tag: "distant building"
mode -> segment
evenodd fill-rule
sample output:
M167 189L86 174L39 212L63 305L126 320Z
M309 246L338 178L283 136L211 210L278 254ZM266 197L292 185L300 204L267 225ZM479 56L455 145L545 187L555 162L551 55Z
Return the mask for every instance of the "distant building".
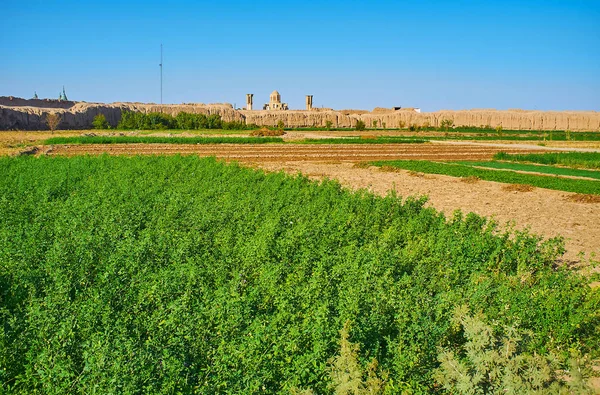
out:
M36 91L34 91L34 94L33 99L39 99L39 98Z
M63 89L62 91L59 95L59 96L58 100L61 101L68 101L68 98L67 98L64 86L63 85Z
M418 113L421 113L421 109L419 108L414 108L414 111Z
M281 100L281 96L277 90L276 90L271 93L269 103L263 106L263 110L288 110L288 104L286 103L282 103Z

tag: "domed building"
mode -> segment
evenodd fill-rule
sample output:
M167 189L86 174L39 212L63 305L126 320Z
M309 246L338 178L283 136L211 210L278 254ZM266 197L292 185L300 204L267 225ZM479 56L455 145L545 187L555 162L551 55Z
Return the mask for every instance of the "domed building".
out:
M264 105L263 108L265 110L288 110L288 104L286 103L282 103L281 100L281 96L277 90L274 90L270 95L270 99L269 103Z

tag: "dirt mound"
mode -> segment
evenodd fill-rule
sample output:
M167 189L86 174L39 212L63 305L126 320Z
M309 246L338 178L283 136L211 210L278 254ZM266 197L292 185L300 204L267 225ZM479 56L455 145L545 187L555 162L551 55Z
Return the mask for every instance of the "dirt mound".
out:
M283 130L274 130L266 128L263 128L265 127L255 130L250 133L251 136L261 136L259 137L268 136L282 136L286 134Z
M536 188L530 185L520 184L510 184L502 187L503 190L509 192L530 192L532 191Z
M575 194L567 196L565 200L572 202L581 203L600 203L600 195L582 194Z

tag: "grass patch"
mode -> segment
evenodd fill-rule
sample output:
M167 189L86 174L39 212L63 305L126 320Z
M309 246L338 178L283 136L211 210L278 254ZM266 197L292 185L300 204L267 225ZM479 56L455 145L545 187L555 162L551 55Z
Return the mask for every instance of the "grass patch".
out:
M414 144L426 143L429 140L422 138L401 137L373 136L369 136L368 138L360 137L325 138L321 139L306 139L300 142L306 144Z
M600 169L600 152L558 152L534 154L510 154L503 152L499 152L494 157L495 160L499 160L517 162L525 162L549 165L560 165L578 168L595 169Z
M48 145L59 144L133 144L137 143L142 144L254 144L277 143L282 143L283 139L275 137L167 137L145 136L78 136L74 137L55 137L45 140L44 144Z
M558 167L547 165L538 165L525 163L511 162L497 162L493 161L479 162L463 162L458 163L466 165L483 167L506 170L533 172L548 174L552 175L584 177L596 179L600 180L600 171L567 168L565 167Z
M542 188L586 194L600 194L600 183L597 181L554 177L550 176L524 174L511 171L479 169L467 165L452 163L443 163L427 161L408 161L380 161L370 162L375 166L395 168L426 173L447 175L457 177L477 177L483 180L514 184L524 184Z

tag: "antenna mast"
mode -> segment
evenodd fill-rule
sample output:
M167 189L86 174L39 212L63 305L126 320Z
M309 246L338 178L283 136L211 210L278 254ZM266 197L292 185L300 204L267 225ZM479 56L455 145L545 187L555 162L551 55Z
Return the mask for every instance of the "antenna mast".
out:
M163 102L163 44L161 42L161 50L160 65L159 63L160 69L160 103L162 106Z

